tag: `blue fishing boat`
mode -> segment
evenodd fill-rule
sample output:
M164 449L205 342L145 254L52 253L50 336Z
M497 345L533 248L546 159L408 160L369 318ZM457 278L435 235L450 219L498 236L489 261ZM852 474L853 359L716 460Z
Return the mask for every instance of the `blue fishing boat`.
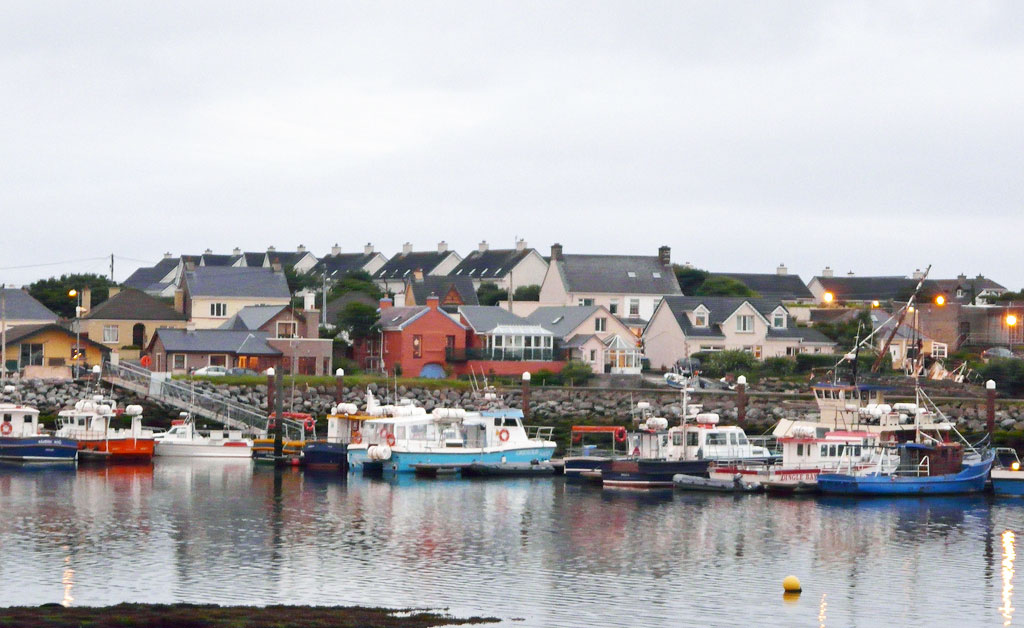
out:
M1009 448L997 448L995 459L991 473L991 479L993 491L996 495L1011 496L1024 496L1024 471L1016 451Z
M900 495L961 494L979 493L984 491L994 459L994 452L990 451L982 455L978 462L964 463L962 444L949 442L941 442L933 444L913 443L902 443L894 447L899 456L890 467L888 463L893 457L881 455L878 466L873 470L859 475L836 473L820 474L817 479L818 490L824 493L867 496L874 495L896 496Z
M35 408L13 403L0 403L0 460L23 463L68 463L73 464L77 461L78 443L75 439L57 437L41 432L39 424L39 411Z

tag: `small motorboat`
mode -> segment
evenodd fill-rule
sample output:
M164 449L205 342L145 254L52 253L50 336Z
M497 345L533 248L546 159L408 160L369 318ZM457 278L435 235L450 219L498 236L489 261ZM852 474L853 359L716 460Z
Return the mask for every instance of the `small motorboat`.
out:
M219 429L204 431L196 430L193 416L183 412L181 419L173 421L170 430L154 436L155 441L154 456L179 457L231 458L252 458L253 441L243 437L241 430L225 430Z
M762 491L762 485L758 482L745 482L742 474L737 473L732 479L715 479L683 474L673 475L673 484L678 489L692 491L736 493L754 493Z
M78 444L75 440L44 434L39 426L39 409L17 403L2 402L0 408L0 460L22 463L75 463L77 458ZM5 392L12 393L14 387L8 386Z
M1014 449L1006 448L996 448L995 453L995 460L990 474L994 494L1005 496L1024 496L1024 471L1021 467L1021 463L1017 453Z
M72 409L59 411L57 420L58 428L55 434L58 438L75 439L78 443L80 462L91 461L108 463L129 462L148 462L152 460L155 442L153 431L142 426L142 406L130 405L122 409L116 408L113 401L105 401L101 395L96 395L91 399L79 400ZM114 428L111 423L123 415L130 420L130 428Z
M473 463L462 468L461 472L464 477L520 477L549 476L555 474L556 468L548 461L535 460L530 462L505 462L485 463L481 462Z

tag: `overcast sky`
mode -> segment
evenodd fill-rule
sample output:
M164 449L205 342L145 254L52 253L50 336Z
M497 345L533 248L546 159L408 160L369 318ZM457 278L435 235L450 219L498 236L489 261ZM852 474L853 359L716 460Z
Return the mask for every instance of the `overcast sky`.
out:
M117 254L115 278L122 281L141 260L157 261L163 252L293 249L299 242L321 255L336 241L349 252L370 241L389 257L407 240L424 250L443 240L465 255L482 239L508 248L519 235L544 253L558 240L567 253L649 253L668 243L675 260L719 271L772 272L781 261L808 280L826 265L860 274L907 274L932 262L934 276L985 273L1015 290L1024 284L1024 3L634 2L267 2L79 3L10 0L0 4L0 158L4 243L0 250L0 280L16 284L71 270L106 272L108 261L9 269Z

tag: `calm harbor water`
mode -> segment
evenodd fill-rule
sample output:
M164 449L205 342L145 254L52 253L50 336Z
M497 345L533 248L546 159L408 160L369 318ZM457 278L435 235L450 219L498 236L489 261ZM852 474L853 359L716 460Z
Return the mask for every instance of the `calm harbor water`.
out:
M495 615L511 626L645 626L724 625L749 626L1012 625L1019 600L1016 552L1024 531L1024 502L973 498L877 499L778 499L657 492L619 492L547 479L501 480L376 480L258 468L248 461L159 461L152 467L81 468L75 471L0 468L0 606L44 603L103 605L124 601L241 604L273 603L447 608L456 615ZM783 601L780 581L791 572L801 578L805 592L795 601Z

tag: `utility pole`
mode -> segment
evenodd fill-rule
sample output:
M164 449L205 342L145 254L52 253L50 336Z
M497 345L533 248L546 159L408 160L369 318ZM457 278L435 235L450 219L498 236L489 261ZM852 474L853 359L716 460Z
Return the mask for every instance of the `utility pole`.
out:
M0 391L6 383L6 326L6 288L5 284L0 284Z
M111 253L110 258L110 280L113 284L114 280L114 255L115 254Z

